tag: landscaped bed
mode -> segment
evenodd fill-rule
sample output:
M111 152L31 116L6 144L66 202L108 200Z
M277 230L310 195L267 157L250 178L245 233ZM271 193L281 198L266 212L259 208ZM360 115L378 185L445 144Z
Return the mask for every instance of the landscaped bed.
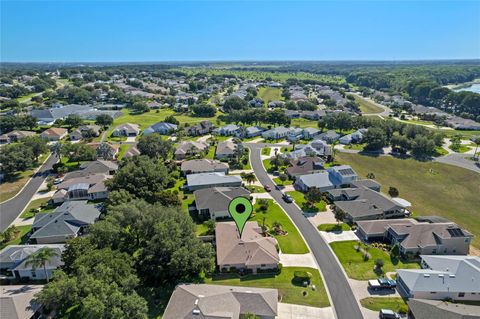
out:
M331 243L330 245L350 278L358 280L366 280L373 279L384 276L388 272L393 272L399 269L416 269L421 267L418 262L408 262L393 258L391 258L389 253L378 248L372 247L370 244L367 249L366 246L358 241L340 241ZM375 264L377 259L380 259L385 263L381 269L376 269ZM365 250L369 255L368 261L364 259ZM355 246L362 247L358 252L355 248Z
M265 274L247 275L240 278L238 274L220 274L216 275L212 278L205 278L205 283L212 284L240 286L263 288L270 288L277 289L282 303L286 303L303 305L315 307L327 307L330 305L326 291L318 270L312 268L298 267L284 267L279 274ZM293 276L296 271L308 272L312 274L311 283L317 290L313 290L311 286L305 287Z
M318 231L334 232L338 232L347 231L351 230L351 229L349 225L344 223L339 223L341 224L322 224L317 226Z
M254 212L249 221L256 221L261 227L263 224L263 220L265 217L265 225L268 229L272 230L273 223L277 222L281 224L281 228L289 234L287 235L274 235L278 242L282 252L286 254L304 254L310 252L297 229L283 210L271 200L266 200L268 203L268 209L264 214L260 209L260 200L257 200L254 206Z

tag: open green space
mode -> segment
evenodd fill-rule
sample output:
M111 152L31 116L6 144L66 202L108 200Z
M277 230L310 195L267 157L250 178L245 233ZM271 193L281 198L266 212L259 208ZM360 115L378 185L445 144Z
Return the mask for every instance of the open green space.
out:
M291 121L291 127L308 128L306 127L318 128L318 122L316 121L310 120L303 118L293 118Z
M340 232L352 230L351 229L349 225L344 223L339 223L341 224L322 224L317 226L318 231L335 232Z
M399 313L408 313L408 306L404 299L397 297L369 297L360 300L361 305L366 308L373 311L379 311L382 309L389 309Z
M470 149L470 147L466 145L459 145L459 146L455 148L449 147L452 151L454 151L458 153L464 153L469 151Z
M446 150L442 147L441 146L437 146L435 149L435 155L433 156L438 157L442 156L447 155L449 154L447 150Z
M364 148L366 144L348 144L350 145L345 145L345 149L356 150L362 151Z
M8 242L1 242L0 245L0 250L10 245L18 245L26 243L27 239L27 235L30 231L32 227L31 225L27 225L23 226L16 226L19 231L16 237L12 240Z
M353 241L341 241L329 243L346 272L349 278L360 280L366 280L373 279L384 276L385 273L389 272L393 272L399 269L411 269L420 268L420 265L416 262L409 262L391 258L388 253L376 247L368 246L368 253L371 257L367 260L364 259L364 252L355 250L355 245L363 248L367 247L358 241ZM384 266L379 270L375 269L375 262L378 258L384 261Z
M372 102L356 95L351 95L354 97L355 101L359 103L359 105L361 112L365 114L369 114L380 113L384 111L383 109Z
M269 102L274 101L283 100L283 98L281 95L282 92L280 88L266 87L260 87L257 93L257 97L261 98L264 102L265 102L267 106Z
M307 201L306 201L303 193L298 191L290 191L286 193L289 194L293 199L298 206L305 212L322 212L326 211L326 203L323 201L319 201L321 202L317 203L312 207L308 206Z
M271 148L262 148L261 153L261 155L268 156L269 156L271 152Z
M8 200L15 196L24 186L28 182L30 178L34 173L38 166L42 165L47 158L49 154L44 154L39 157L37 167L21 172L19 172L9 180L2 181L0 184L0 202Z
M374 173L376 181L380 182L383 190L387 190L391 185L399 189L399 196L411 202L412 206L411 210L417 215L436 215L444 217L458 224L474 234L473 245L480 250L480 195L480 175L469 170L446 164L435 162L422 162L411 159L398 159L388 156L374 157L357 154L338 153L336 158L340 163L350 165L361 177L365 177L369 172Z
M218 274L213 276L213 278L205 278L205 283L212 284L239 286L262 288L270 288L277 289L282 303L286 303L310 306L315 307L327 307L330 305L323 281L321 278L318 270L312 268L298 267L284 267L279 274L253 274L240 277L236 274ZM316 286L314 291L311 287L304 287L301 282L297 281L294 276L294 271L305 271L312 274L311 284Z
M272 234L277 240L282 252L286 254L304 254L309 252L309 251L303 239L295 226L283 210L272 200L268 200L268 208L266 212L262 212L259 208L259 201L258 199L254 206L254 212L249 221L256 221L261 226L264 224L270 231L274 222L277 222L281 224L281 228L289 234L285 235L278 235Z

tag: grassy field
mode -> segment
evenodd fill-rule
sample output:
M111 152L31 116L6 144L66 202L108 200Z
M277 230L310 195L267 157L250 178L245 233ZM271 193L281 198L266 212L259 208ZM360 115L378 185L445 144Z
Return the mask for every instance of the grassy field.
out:
M318 128L318 122L302 118L293 118L291 121L291 127L308 128L306 127Z
M420 268L419 263L409 262L403 262L400 260L391 260L390 255L386 252L377 248L369 246L368 252L371 256L370 260L365 261L362 252L357 252L354 248L355 245L359 245L360 241L339 241L330 243L330 245L341 263L347 274L350 278L358 280L365 280L374 279L384 275L386 273L396 271L396 269L405 269ZM384 262L384 266L382 267L382 271L374 271L376 259L382 259Z
M326 211L326 203L323 201L316 203L314 207L309 207L307 206L307 202L304 197L304 193L297 191L289 191L291 192L287 192L293 199L298 206L304 211L307 212L321 212Z
M363 150L366 144L350 144L345 146L345 149L356 150L361 150L359 151Z
M266 87L260 87L257 93L257 97L261 98L264 102L265 102L267 106L269 102L274 101L283 100L283 98L281 95L282 92L280 88Z
M360 109L362 113L366 114L370 114L379 113L383 112L383 109L370 101L367 100L359 97L355 95L352 95L359 104Z
M398 297L369 297L360 300L361 305L366 308L373 311L379 311L382 309L389 309L395 311L395 312L406 313L408 312L408 306L402 298Z
M13 197L21 190L31 177L38 166L31 169L23 172L19 172L15 178L10 181L2 182L0 185L0 202L5 201ZM48 155L45 154L39 157L38 163L42 163L46 160Z
M269 204L268 209L266 213L260 212L258 202L254 206L254 213L250 219L250 221L256 221L261 227L265 216L265 224L270 230L273 222L278 222L282 225L282 229L289 233L285 236L279 235L273 235L277 240L282 252L286 254L304 254L309 252L308 248L299 233L297 229L283 210L276 204L272 200L268 200Z
M351 230L350 226L349 225L344 223L339 223L341 224L322 224L317 226L318 231L335 232L347 231Z
M17 234L16 238L11 241L2 243L0 243L0 250L10 245L16 245L23 244L25 243L27 239L26 235L31 229L32 228L31 225L27 225L23 226L19 226L17 227L19 231L18 236Z
M213 284L239 286L262 288L270 288L277 289L282 303L286 303L303 305L315 307L327 307L330 305L324 284L317 269L312 268L296 267L284 267L279 275L268 274L248 275L240 278L235 274L223 274L215 276L212 278L206 278L204 283ZM294 278L294 271L306 271L312 273L312 278L311 283L316 286L315 292L309 287L303 287L301 283L297 282Z
M377 181L382 184L382 189L387 191L390 186L396 187L399 191L401 197L406 199L412 203L412 211L417 215L439 215L459 224L474 234L473 245L480 250L480 195L480 175L468 170L450 165L434 162L421 162L411 159L403 160L385 156L376 158L357 154L338 153L337 160L343 164L349 164L361 177L365 177L370 172L374 173Z

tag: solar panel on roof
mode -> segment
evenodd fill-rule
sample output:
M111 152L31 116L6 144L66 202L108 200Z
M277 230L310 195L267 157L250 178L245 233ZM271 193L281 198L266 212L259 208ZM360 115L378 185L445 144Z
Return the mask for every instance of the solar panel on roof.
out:
M353 170L351 169L341 169L337 171L339 172L339 173L344 176L347 175L353 175L355 174Z

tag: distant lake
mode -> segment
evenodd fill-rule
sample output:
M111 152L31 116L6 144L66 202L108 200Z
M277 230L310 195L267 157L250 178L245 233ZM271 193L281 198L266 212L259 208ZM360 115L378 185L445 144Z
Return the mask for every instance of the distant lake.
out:
M462 91L468 91L480 94L480 83L475 83L471 85L470 86L458 89L453 90L457 92Z

